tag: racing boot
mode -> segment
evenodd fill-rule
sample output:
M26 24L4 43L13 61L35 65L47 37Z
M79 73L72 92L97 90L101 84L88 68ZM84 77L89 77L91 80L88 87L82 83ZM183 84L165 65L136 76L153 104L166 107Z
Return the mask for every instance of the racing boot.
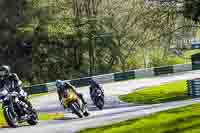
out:
M84 96L80 93L78 93L79 98L80 98L84 105L87 105L87 103L83 97Z
M80 93L78 93L79 98L80 98L83 103L83 115L85 116L89 116L90 114L87 107L87 103L83 97L84 96Z
M61 98L60 103L64 110L68 108L64 105L64 100L62 99Z
M83 114L83 115L87 117L87 116L91 115L90 114L87 108L85 108L85 110Z

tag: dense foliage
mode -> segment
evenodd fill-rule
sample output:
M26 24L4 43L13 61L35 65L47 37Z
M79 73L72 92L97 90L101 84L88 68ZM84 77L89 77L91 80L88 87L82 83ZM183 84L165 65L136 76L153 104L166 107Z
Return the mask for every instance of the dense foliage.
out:
M18 36L20 34L17 29L23 22L24 21L24 17L21 10L24 5L25 4L23 0L19 1L7 0L5 0L0 2L0 37L1 35L0 44L0 63L3 64L9 64L12 68L13 71L18 73L22 78L27 80L31 80L32 76L31 75L31 69L32 65L31 61L32 61L31 55L32 51L30 46L23 41L23 38Z
M171 6L165 6L153 8L148 6L141 0L88 0L73 0L69 1L63 0L50 1L46 0L19 0L15 3L10 0L5 0L0 3L1 9L0 20L0 34L2 38L0 41L1 47L0 59L2 64L10 64L16 72L33 83L40 83L50 81L57 79L64 79L75 78L105 73L145 67L151 67L171 64L184 63L184 61L176 60L177 57L172 54L171 47L183 48L186 42L184 38L185 33L192 32L194 36L197 31L192 22L183 18L177 11L175 7Z
M184 7L184 13L185 17L190 18L193 20L197 22L200 21L200 1L198 0L185 0Z

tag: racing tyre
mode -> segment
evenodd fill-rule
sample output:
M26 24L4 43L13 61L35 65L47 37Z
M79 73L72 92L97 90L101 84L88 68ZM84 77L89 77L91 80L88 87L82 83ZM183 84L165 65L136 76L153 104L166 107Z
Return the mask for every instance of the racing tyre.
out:
M38 116L36 110L32 109L34 110L32 110L31 119L30 119L26 122L30 125L36 125L38 122Z
M83 116L83 115L79 106L79 104L75 102L75 103L70 104L70 108L72 111L74 113L80 118L84 117Z
M96 105L101 111L103 109L104 103L104 99L102 97L98 97L97 99L96 97Z
M12 109L11 107L6 107L3 109L3 113L6 121L9 126L15 128L17 127L17 119L16 115Z

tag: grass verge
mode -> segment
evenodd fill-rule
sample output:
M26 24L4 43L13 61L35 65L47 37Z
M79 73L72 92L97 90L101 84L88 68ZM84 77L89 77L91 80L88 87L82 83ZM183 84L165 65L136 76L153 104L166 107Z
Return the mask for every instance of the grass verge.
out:
M39 120L50 120L63 119L64 118L64 114L62 113L39 113Z
M144 90L139 90L129 94L120 96L120 99L125 102L131 103L146 104L152 104L166 102L180 100L188 99L192 97L187 96L187 85L186 81L176 81L178 82L168 83L163 85L150 87L146 88L142 89Z
M115 124L98 128L88 129L78 132L81 133L200 133L200 104L196 104L189 106L165 111L148 116L137 119L134 119Z
M195 54L199 53L200 51L199 49L193 49L195 50L190 50L184 53L184 56L188 58L191 58L192 55Z

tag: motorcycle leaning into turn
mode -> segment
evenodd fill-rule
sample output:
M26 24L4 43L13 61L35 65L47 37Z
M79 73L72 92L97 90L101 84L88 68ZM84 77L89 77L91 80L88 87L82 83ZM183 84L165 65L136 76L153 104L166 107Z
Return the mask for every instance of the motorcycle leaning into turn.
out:
M0 91L0 97L2 101L2 105L3 111L4 116L7 123L10 127L14 127L14 128L18 126L18 123L26 122L31 125L36 125L38 123L38 119L37 112L29 105L21 100L20 97L19 93L15 91L8 91L10 90L5 88Z
M75 87L73 86L68 82L63 81L61 80L57 80L56 83L57 91L59 99L59 100L61 104L64 108L65 109L69 109L80 118L84 117L85 116L89 116L89 112L86 105L87 105L87 104L81 93L76 92Z
M68 108L69 109L80 118L85 117L83 116L87 117L89 115L87 107L83 104L82 100L80 99L78 95L69 89L65 89L67 90L64 90L64 92L63 96L61 100L62 106L63 104L64 109Z
M101 110L103 109L104 105L104 93L103 89L99 84L95 83L96 84L92 84L90 87L90 96L95 106Z

